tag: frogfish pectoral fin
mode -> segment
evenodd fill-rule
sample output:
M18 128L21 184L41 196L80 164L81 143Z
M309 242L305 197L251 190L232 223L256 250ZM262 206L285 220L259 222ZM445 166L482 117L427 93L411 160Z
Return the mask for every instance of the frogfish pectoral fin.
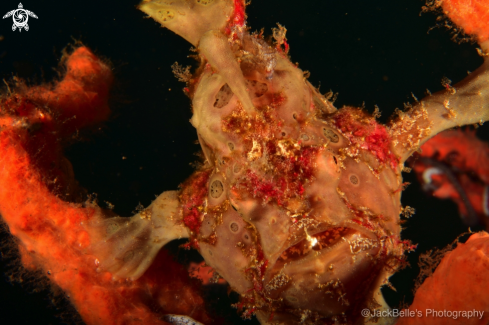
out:
M163 193L148 207L130 218L122 217L116 217L104 219L96 219L86 228L96 240L92 248L92 254L98 258L96 262L100 271L108 271L116 278L127 278L134 280L140 277L150 266L161 248L166 244L174 239L187 238L189 234L181 221L181 211L177 191L168 191Z

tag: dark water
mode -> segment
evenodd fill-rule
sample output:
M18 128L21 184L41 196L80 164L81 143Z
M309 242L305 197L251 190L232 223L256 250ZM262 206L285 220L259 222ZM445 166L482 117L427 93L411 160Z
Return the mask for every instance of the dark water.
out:
M148 205L155 196L163 191L175 189L194 169L188 164L198 159L194 154L199 151L195 130L188 122L191 116L189 101L182 92L183 85L173 77L170 66L175 60L184 65L195 64L188 56L190 44L151 20L143 19L144 14L136 10L137 1L118 0L52 1L23 1L24 8L33 11L39 18L29 18L30 31L12 32L12 18L0 20L0 80L18 76L34 83L48 81L57 76L55 69L63 48L79 40L112 63L116 80L113 98L113 116L103 129L67 149L66 154L72 162L79 182L91 193L96 193L101 203L108 201L115 205L115 212L129 216L138 204ZM278 21L287 28L292 60L311 73L310 81L324 93L330 90L340 93L335 106L351 105L360 106L365 102L366 109L373 112L375 104L381 108L383 121L398 107L402 108L404 102L412 101L411 93L422 99L426 87L433 92L442 89L441 78L447 77L456 83L482 63L472 44L457 44L451 41L449 33L442 29L428 30L436 25L436 14L419 15L423 2L410 0L384 1L292 1L256 0L248 7L248 24L254 30L264 27L267 35ZM418 250L410 255L411 267L393 277L392 282L398 291L384 290L392 307L412 300L413 281L418 271L416 266L419 253L434 247L442 248L468 228L460 222L455 204L431 199L421 193L412 174L405 179L413 183L403 194L403 204L415 207L417 212L406 225L402 236L420 244ZM62 324L45 293L32 293L1 278L0 283L0 324ZM17 8L19 0L1 0L0 15ZM481 137L489 139L487 126L479 129ZM226 300L226 293L222 290L219 300ZM183 260L189 261L193 256L179 256ZM237 323L239 318L230 318L230 323ZM236 313L229 309L221 312L232 314ZM4 272L5 258L0 272Z

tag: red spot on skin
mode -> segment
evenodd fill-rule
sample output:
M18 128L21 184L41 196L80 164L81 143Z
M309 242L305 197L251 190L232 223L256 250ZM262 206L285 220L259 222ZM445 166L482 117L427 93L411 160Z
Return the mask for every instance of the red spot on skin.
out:
M287 54L289 51L290 47L287 41L285 39L284 41L285 53Z
M67 73L63 80L52 87L42 86L27 88L1 101L0 106L2 129L0 133L0 182L9 186L0 186L0 213L13 235L17 237L23 266L31 270L37 270L44 274L50 273L49 278L67 294L86 324L127 324L136 319L145 324L166 324L160 318L166 313L187 314L205 323L213 323L205 313L203 300L183 267L177 263L162 249L152 265L140 279L130 282L113 280L109 272L97 272L95 258L91 252L92 239L87 231L92 221L103 217L102 209L93 204L87 207L64 201L54 192L53 177L61 178L67 186L72 180L63 173L60 163L62 158L59 135L68 135L80 128L103 120L108 114L107 102L108 88L112 79L111 70L84 47L76 49L66 61ZM182 299L173 299L176 292ZM63 185L54 189L61 192ZM45 111L45 107L50 107L50 112Z
M243 312L242 317L242 318L247 319L248 319L253 315L256 310L256 306L254 308L255 300L252 296L241 296L240 301L236 306L238 307L238 311L241 312L243 308L249 308Z
M285 38L283 41L283 44L284 48L283 50L281 44L277 44L275 48L279 53L283 53L288 54L290 47Z
M244 0L234 0L234 10L232 15L229 20L229 24L226 26L224 31L226 35L229 35L234 31L235 27L241 27L245 26L246 20L245 8L246 6ZM238 35L234 34L233 39Z
M268 260L265 259L265 256L263 251L261 248L258 250L257 257L258 263L260 266L258 270L259 270L259 277L262 278L265 274L266 269L268 265Z
M245 4L243 0L234 0L234 11L232 21L233 26L236 26L241 27L245 25L246 14L245 13Z
M344 200L345 205L347 206L350 211L354 214L355 218L351 219L351 221L357 224L362 226L371 231L375 231L381 229L383 228L378 224L378 220L383 220L385 219L383 215L375 216L370 215L365 213L365 211L360 210L348 202L349 201Z
M289 157L285 157L277 154L277 148L273 141L269 141L266 146L268 155L270 158L269 164L273 167L274 172L270 175L262 176L248 169L244 176L239 180L237 188L244 188L255 197L263 199L265 202L274 201L281 206L285 206L290 198L300 197L305 193L304 184L313 177L315 169L314 162L320 149L316 148L306 148L296 149L293 156Z
M274 315L274 311L273 310L270 314L268 321L269 321L269 322L273 320Z
M196 172L187 180L181 185L182 191L179 198L182 205L184 223L195 235L199 233L201 224L203 204L208 193L207 184L209 176L211 171L203 171L199 172Z
M250 317L254 312L256 310L254 306L255 298L254 300L253 295L259 296L262 301L265 297L263 290L263 282L266 270L268 266L268 261L265 257L262 247L258 246L254 264L252 267L245 269L245 273L248 275L248 279L253 282L253 287L247 290L247 294L253 294L250 296L241 296L240 303L241 303L241 307L245 306L249 309L243 313L243 317Z
M366 113L357 109L347 107L338 111L338 112L333 118L334 124L350 141L353 145L359 145L361 149L367 150L375 156L381 164L387 165L394 169L398 168L399 159L390 151L391 139L387 131L386 127L380 124Z
M281 92L273 95L272 101L271 105L276 108L278 108L286 102L287 98L282 92ZM279 127L283 125L283 121L278 121L277 124Z

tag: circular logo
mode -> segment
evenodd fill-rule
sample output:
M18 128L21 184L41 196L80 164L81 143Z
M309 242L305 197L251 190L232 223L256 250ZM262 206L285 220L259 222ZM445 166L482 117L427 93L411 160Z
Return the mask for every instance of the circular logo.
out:
M13 19L14 23L17 27L23 28L27 23L28 19L28 16L25 10L21 9L17 9L13 15Z
M29 25L27 24L29 16L37 19L38 17L31 11L23 9L23 7L22 3L19 3L18 8L10 11L2 17L4 19L12 16L13 22L12 29L14 32L17 28L20 32L24 28L27 32L29 29Z

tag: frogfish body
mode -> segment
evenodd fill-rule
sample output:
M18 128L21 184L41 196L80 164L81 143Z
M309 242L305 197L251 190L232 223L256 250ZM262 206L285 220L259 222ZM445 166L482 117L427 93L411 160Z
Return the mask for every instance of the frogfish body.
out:
M63 80L52 87L25 87L21 92L0 98L0 184L0 211L12 234L18 237L23 264L28 268L45 270L68 296L88 324L158 324L191 322L184 314L208 321L202 298L178 265L159 249L173 239L190 238L186 248L197 249L210 267L241 296L237 308L246 319L255 315L262 324L374 324L378 319L364 316L388 308L380 291L392 274L405 265L405 254L416 247L401 237L401 215L411 215L414 209L400 206L405 161L429 138L442 131L456 126L489 120L489 60L459 83L416 102L385 125L359 107L334 108L331 93L323 95L307 81L307 74L290 61L285 28L279 25L273 32L273 39L267 41L261 33L250 33L245 23L245 2L241 0L144 0L138 8L194 45L200 65L193 74L177 64L173 66L176 76L186 83L185 91L192 102L192 119L205 159L178 191L165 191L149 206L130 218L116 217L89 201L81 205L69 201L77 189L71 166L63 157L58 137L70 135L82 127L102 121L109 115L108 90L113 78L109 67L82 46L66 62L67 72ZM470 265L484 265L483 254L474 254ZM482 50L489 54L489 40L479 39ZM397 319L382 318L383 324L393 324ZM487 248L487 235L479 237Z

